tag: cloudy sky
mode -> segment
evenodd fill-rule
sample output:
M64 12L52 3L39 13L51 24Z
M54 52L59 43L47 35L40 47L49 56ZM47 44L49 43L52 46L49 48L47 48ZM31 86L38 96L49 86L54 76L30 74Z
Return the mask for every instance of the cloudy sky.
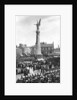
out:
M37 23L37 19L38 21L41 17L40 33L40 42L45 42L50 43L54 42L54 46L57 47L58 47L59 44L60 46L60 16L27 16L23 15L25 16L16 16L16 45L19 45L19 43L26 44L28 45L26 46L31 46L35 44L36 40L36 26L35 24Z

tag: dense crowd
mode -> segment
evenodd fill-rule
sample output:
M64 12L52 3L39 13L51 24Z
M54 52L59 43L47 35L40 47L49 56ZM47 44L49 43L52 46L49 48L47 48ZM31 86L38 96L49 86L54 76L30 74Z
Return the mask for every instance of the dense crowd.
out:
M22 74L20 79L16 79L18 80L15 82L20 83L60 83L60 58L52 58L48 59L44 61L33 61L30 63L26 63L22 62L21 64L17 64L16 74L19 75L17 74Z

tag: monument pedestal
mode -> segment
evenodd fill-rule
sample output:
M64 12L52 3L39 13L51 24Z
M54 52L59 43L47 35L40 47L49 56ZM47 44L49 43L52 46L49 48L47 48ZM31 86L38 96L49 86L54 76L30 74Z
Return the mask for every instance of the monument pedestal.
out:
M43 55L42 54L40 55L36 55L36 60L40 59L44 59Z

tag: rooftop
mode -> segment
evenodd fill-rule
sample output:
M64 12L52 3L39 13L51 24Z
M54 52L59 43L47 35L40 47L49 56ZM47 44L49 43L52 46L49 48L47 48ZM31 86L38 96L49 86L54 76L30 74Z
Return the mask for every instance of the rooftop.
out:
M40 43L41 47L50 47L54 46L53 42L52 44L48 44L44 42L42 42ZM30 47L36 47L34 46L36 45L32 46Z

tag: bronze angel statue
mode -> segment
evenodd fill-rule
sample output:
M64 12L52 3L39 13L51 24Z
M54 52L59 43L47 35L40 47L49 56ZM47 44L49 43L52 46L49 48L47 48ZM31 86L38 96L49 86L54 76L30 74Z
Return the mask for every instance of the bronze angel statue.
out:
M37 27L38 30L41 22L41 18L38 22L37 20L36 28Z

